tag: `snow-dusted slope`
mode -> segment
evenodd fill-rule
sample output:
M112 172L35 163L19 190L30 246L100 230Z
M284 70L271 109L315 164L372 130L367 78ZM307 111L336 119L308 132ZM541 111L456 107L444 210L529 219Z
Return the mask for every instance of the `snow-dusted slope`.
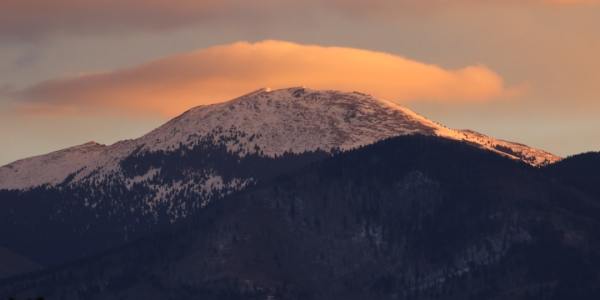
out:
M227 142L228 150L242 154L253 153L260 149L264 155L273 156L288 152L299 153L319 149L328 151L334 148L350 149L396 135L416 133L432 134L435 130L432 124L427 124L398 109L394 109L386 103L360 93L343 93L335 91L316 91L303 88L293 88L273 91L263 89L226 103L194 108L142 138L144 149L151 151L173 149L182 144L192 144L200 137L215 133L215 139L239 135L235 140ZM238 134L244 133L245 137Z
M88 143L43 155L20 160L7 165L0 168L0 188L8 189L32 187L47 183L52 184L56 184L62 182L70 175L77 172L101 158L104 154L107 147L94 142Z
M262 89L225 103L195 107L139 139L125 141L109 146L90 143L48 154L18 161L0 168L0 189L24 189L47 184L54 185L68 181L72 183L98 181L100 177L112 176L121 177L127 182L138 182L147 178L126 178L120 168L120 162L133 154L148 153L159 151L171 151L196 145L200 141L209 141L226 146L229 151L242 157L249 154L258 154L271 157L281 155L286 152L299 153L315 150L330 151L334 149L347 150L398 135L415 134L433 135L470 142L515 159L520 159L533 165L543 165L561 159L549 153L520 144L499 140L471 131L452 130L393 103L356 92L320 91L303 88L290 88L278 90ZM218 174L212 174L204 178L214 181ZM147 176L153 176L160 170L154 170Z

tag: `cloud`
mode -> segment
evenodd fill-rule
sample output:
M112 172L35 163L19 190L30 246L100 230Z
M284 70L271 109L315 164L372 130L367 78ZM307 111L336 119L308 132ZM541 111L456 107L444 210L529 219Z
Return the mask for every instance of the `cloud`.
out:
M119 111L173 115L193 106L223 101L261 87L279 88L302 85L319 89L335 89L367 92L390 100L407 101L485 101L510 94L499 75L481 65L470 66L456 70L447 70L440 67L385 53L349 48L298 44L273 40L254 43L241 42L213 47L169 57L132 68L47 81L13 93L14 97L26 111L45 113L69 113Z
M215 0L206 1L180 0L176 1L156 0L105 0L101 1L89 0L2 0L0 4L0 35L19 36L23 37L47 34L47 33L121 31L132 28L143 29L153 29L180 26L195 20L202 20L226 7L225 3L232 1L224 0L222 4Z
M316 16L321 10L333 13L370 16L381 13L398 15L416 10L425 10L464 5L470 6L490 4L560 4L565 5L588 4L598 4L600 0L458 0L454 1L440 0L373 0L369 1L357 0L333 0L329 1L313 0L184 0L57 0L1 0L0 5L0 37L8 37L25 40L57 33L121 33L131 31L158 31L179 28L201 24L254 24L283 16Z
M599 0L544 0L544 2L553 4L570 5L590 4L599 4L600 2Z

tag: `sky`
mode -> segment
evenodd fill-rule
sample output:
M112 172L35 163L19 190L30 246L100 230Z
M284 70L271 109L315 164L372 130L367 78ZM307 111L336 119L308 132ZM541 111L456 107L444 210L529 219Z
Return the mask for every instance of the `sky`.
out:
M313 88L366 92L404 105L431 119L457 129L468 128L500 138L520 142L564 156L600 149L600 1L590 0L332 0L328 1L306 0L104 0L2 0L0 7L0 165L19 159L91 141L110 144L119 140L138 137L193 106L225 101L261 87L281 88L301 85Z

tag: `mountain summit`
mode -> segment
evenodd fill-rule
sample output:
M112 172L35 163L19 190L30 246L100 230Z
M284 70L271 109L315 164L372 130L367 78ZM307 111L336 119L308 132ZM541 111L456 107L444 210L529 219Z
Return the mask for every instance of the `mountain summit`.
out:
M273 157L288 153L300 153L311 151L347 150L370 144L380 140L400 135L418 134L438 136L472 143L499 154L537 166L549 164L561 159L547 152L516 143L500 140L469 130L453 130L425 118L397 104L357 92L350 93L328 90L313 90L301 87L275 90L261 89L227 102L193 108L139 139L122 141L110 146L99 145L93 142L40 156L20 160L0 168L0 189L24 189L45 185L54 186L63 183L68 178L70 183L98 180L102 176L123 176L120 163L132 154L149 153L160 151L172 151L192 147L202 141L226 146L228 151L242 157L251 154Z
M560 159L546 152L515 143L498 140L475 132L449 129L398 105L356 92L320 91L301 88L276 90L262 89L225 103L197 107L186 112L144 136L137 139L123 141L107 146L92 142L52 153L19 161L0 168L0 240L7 249L44 266L56 265L95 254L169 227L201 212L210 204L262 183L267 184L280 175L293 173L343 152L398 136L421 135L432 139L453 140L466 147L485 149L485 153L502 161L521 160L537 167ZM416 155L406 152L407 160L416 159Z

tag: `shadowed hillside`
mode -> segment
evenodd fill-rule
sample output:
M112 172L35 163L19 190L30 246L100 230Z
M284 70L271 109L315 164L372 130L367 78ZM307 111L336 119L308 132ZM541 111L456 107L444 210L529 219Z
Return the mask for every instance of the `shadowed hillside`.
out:
M592 192L585 191L533 167L462 143L433 137L409 136L388 140L330 158L211 204L178 229L149 237L103 255L42 273L6 280L0 286L0 293L20 297L42 295L50 299L423 299L598 299L600 266L599 202Z

